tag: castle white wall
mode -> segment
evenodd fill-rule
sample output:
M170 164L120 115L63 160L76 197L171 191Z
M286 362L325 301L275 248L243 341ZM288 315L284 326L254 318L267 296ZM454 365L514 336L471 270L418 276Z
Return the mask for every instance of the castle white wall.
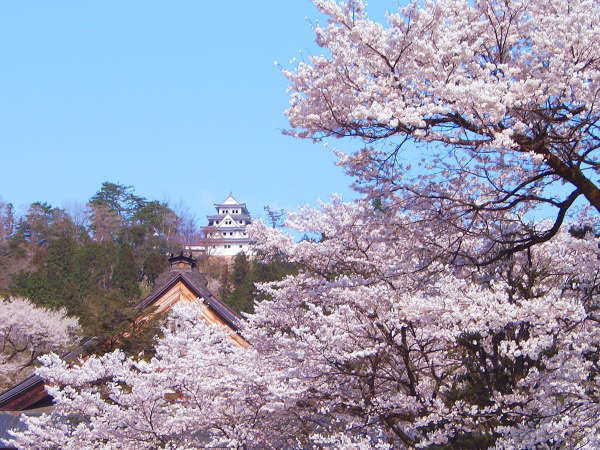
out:
M205 250L207 254L219 256L234 256L241 252L249 253L252 250L247 242L248 238L246 227L251 221L251 217L243 218L234 218L235 215L244 215L248 214L244 204L239 204L231 195L220 205L215 205L217 212L218 218L210 219L208 224L211 228L207 238L218 240L227 240L227 242L210 244L207 245Z

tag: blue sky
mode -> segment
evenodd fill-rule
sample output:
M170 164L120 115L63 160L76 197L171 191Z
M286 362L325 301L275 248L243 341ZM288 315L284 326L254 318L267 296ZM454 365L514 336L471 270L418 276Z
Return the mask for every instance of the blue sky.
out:
M318 52L310 24L320 17L310 0L266 1L249 2L187 1L137 1L5 2L0 15L0 52L3 68L0 72L0 198L22 210L31 202L40 200L59 206L88 200L106 180L134 186L137 193L148 198L183 203L202 220L212 212L212 203L222 201L231 190L238 199L247 203L254 216L262 216L264 204L286 209L328 198L334 191L349 199L355 196L348 187L351 181L334 163L334 157L322 145L285 136L280 131L288 126L283 112L288 105L287 82L274 62L289 68L291 58ZM376 1L368 8L377 15L395 3Z

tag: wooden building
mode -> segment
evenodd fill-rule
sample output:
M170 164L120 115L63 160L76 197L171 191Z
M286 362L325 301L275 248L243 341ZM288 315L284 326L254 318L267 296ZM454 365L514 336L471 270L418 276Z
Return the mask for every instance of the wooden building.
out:
M206 277L197 270L195 258L182 254L169 257L170 268L157 279L154 290L136 306L140 309L140 323L148 316L142 311L153 306L152 314L166 313L173 305L181 301L185 301L202 303L207 306L199 319L211 323L221 324L231 329L231 336L240 346L248 345L238 333L240 317L208 290ZM52 399L47 393L44 386L45 382L41 377L34 375L15 386L0 394L0 411L27 411L52 405ZM86 341L75 351L65 354L63 358L68 361L75 361L79 358L90 354L90 350L98 344L96 338L91 338Z
M197 270L195 258L181 254L177 256L173 256L169 259L170 270L161 275L157 280L155 289L142 301L137 305L141 310L150 307L155 308L152 314L158 314L166 312L175 304L181 301L196 302L203 303L206 307L201 318L207 322L219 324L229 327L232 331L232 338L242 346L247 344L238 334L240 317L224 303L212 294L207 287L208 282L204 275Z

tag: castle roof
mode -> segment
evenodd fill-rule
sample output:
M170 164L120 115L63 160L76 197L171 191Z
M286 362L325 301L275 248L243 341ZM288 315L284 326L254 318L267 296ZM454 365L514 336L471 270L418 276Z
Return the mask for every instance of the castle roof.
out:
M204 232L206 233L217 232L221 232L246 231L246 226L234 225L211 225L209 226L203 227Z
M208 245L219 244L217 245L226 244L250 244L251 242L250 238L246 237L239 238L228 236L230 237L222 236L224 237L207 238L203 241L203 245Z
M230 205L238 205L239 203L238 201L234 199L231 193L230 193L228 197L223 201L223 204Z
M214 206L217 207L237 207L246 208L246 204L238 202L232 195L233 194L229 194L229 196L221 203L215 203Z
M233 219L235 220L239 220L243 219L246 220L250 220L252 217L248 214L233 214L229 213L228 215ZM226 217L225 213L220 215L209 215L206 217L210 220L221 220Z

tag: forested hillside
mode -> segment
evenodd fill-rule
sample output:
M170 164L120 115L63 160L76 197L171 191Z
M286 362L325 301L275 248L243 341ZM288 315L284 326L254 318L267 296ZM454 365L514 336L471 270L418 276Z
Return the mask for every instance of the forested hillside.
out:
M266 263L256 259L251 259L242 252L233 258L232 264L216 264L217 271L210 272L210 263L202 265L200 270L206 267L205 272L210 276L218 277L219 287L215 293L237 312L254 312L254 302L264 300L268 297L261 291L255 289L255 283L279 280L288 275L297 273L297 265L285 261L280 254Z
M136 194L133 187L106 182L84 207L73 207L70 211L42 202L32 203L22 216L16 217L11 203L0 204L0 294L30 298L37 305L55 308L64 307L70 315L79 317L85 334L110 333L132 314L131 308L165 268L167 252L178 250L186 239L197 232L193 219L177 213L165 202L150 200Z
M17 217L11 203L0 203L0 295L30 298L37 305L56 309L64 307L70 315L79 317L84 335L112 335L129 326L131 321L140 314L133 308L153 287L155 280L167 267L167 254L181 251L184 245L200 233L199 228L188 212L177 212L168 203L148 199L136 194L133 187L106 181L85 206L63 209L44 202L32 203L23 215ZM278 260L268 264L251 261L242 253L233 262L215 257L199 260L199 267L208 277L211 289L238 312L253 310L253 282L279 279L285 274L293 272L293 268Z

